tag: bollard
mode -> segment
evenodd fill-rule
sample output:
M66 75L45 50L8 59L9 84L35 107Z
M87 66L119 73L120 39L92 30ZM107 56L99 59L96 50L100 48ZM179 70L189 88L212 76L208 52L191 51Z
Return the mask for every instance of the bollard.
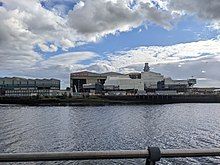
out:
M161 157L161 152L159 148L157 147L148 147L148 149L147 149L149 153L149 155L146 161L146 165L155 165L157 160L158 161L159 161Z

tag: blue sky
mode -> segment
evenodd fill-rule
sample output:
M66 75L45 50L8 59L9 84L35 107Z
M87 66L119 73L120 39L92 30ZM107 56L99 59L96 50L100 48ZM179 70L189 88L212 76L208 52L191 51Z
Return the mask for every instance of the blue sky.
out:
M75 47L69 49L68 52L83 51L92 51L102 55L104 58L106 53L111 53L117 51L128 50L136 47L143 46L168 46L177 44L181 43L185 43L211 39L216 38L217 34L217 31L211 30L207 27L207 23L201 20L199 20L194 16L185 16L178 22L176 24L172 29L168 30L164 29L164 28L154 24L150 24L146 26L145 25L132 29L131 31L119 33L116 35L110 34L103 37L100 41L88 43L84 45ZM56 52L43 52L39 49L36 49L36 51L41 53L48 57L66 52L60 49Z
M98 53L110 52L119 51L123 50L130 49L141 46L167 46L176 44L180 43L184 43L202 40L212 39L216 36L216 32L208 30L205 23L198 21L192 17L187 17L177 23L176 27L170 30L163 29L162 27L155 25L148 25L148 27L142 26L134 29L128 32L124 32L117 35L109 35L105 37L99 42L85 45L71 49L70 51L80 51L87 50L94 51Z
M174 0L169 1L163 0L96 0L92 1L88 0L79 1L73 0L27 0L21 1L11 0L12 1L2 0L0 3L0 21L2 25L0 28L0 60L6 62L0 66L1 71L0 76L13 76L58 78L63 81L64 86L68 86L69 77L69 73L82 70L88 70L96 72L100 72L115 71L123 73L137 71L141 71L145 62L149 62L152 69L171 77L181 79L193 76L197 78L200 86L220 86L220 77L213 74L213 70L217 70L220 53L219 46L220 13L215 10L216 6L220 7L220 3L215 0L211 0L208 9L206 0L188 0L184 1Z
M96 52L94 53L100 54L102 59L106 58L108 54L113 53L118 51L129 50L141 46L168 46L177 44L182 43L186 43L216 38L217 32L209 29L206 22L199 20L192 16L186 16L179 21L181 22L176 23L175 27L169 30L163 28L154 24L151 24L147 26L145 25L135 28L130 31L120 33L116 35L110 34L104 37L99 41L95 42L91 42L80 46L74 47L69 49L68 52L89 51ZM47 58L60 54L67 52L63 51L60 47L56 52L43 52L38 46L35 51L42 54ZM92 61L82 61L83 64L88 64Z

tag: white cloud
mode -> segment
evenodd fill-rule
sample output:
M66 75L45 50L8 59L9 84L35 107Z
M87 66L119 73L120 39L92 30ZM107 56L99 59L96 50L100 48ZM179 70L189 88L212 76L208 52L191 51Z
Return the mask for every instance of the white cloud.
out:
M114 67L116 69L115 70L119 71L123 68L129 67L131 65L139 64L143 65L144 62L148 62L153 65L156 64L161 64L181 62L188 61L198 60L200 59L212 57L219 57L220 55L220 41L218 40L208 40L206 41L201 41L189 43L180 44L169 46L161 46L137 47L137 48L126 51L116 52L112 54L110 54L107 60L99 61L99 63L106 63L106 65L110 65Z
M207 27L212 29L215 30L219 31L220 29L220 21L214 21L209 25ZM219 37L219 36L218 35L218 37Z
M69 85L69 74L72 72L80 70L84 70L87 66L86 64L82 64L83 61L88 60L93 60L99 57L98 56L97 54L92 52L70 52L72 53L67 53L61 54L51 57L47 59L39 59L34 66L27 67L28 63L23 63L23 61L16 60L13 60L14 64L15 67L14 67L10 65L6 70L10 72L4 72L8 74L3 74L3 72L0 73L0 76L23 76L27 77L44 78L52 78L50 77L57 78L61 80L62 80L62 86L65 87ZM17 70L17 65L21 66L21 68ZM5 69L5 67L1 67L1 65L0 64L0 69ZM20 64L15 64L18 63Z
M123 1L117 0L113 1L107 0L96 0L92 1L88 0L83 1L85 2L80 1L73 11L70 11L68 17L68 21L71 27L79 33L90 37L94 37L98 38L110 33L114 34L118 31L120 32L127 31L139 26L147 21L150 21L157 24L162 26L168 29L172 26L170 22L172 20L172 16L169 12L162 10L158 10L156 7L150 6L150 1L140 2L139 0L134 8L130 8L128 1Z
M2 0L3 4L0 8L0 39L1 61L6 61L0 66L6 70L12 66L17 67L17 69L26 67L27 68L35 66L40 61L44 58L42 55L35 52L34 48L38 45L43 52L56 52L60 48L67 52L69 48L84 44L92 41L96 41L99 38L110 33L114 33L117 31L126 31L145 23L145 21L151 21L167 28L171 26L169 22L171 16L168 12L160 11L144 2L138 2L137 7L132 9L128 7L129 1L121 2L123 1L117 1L113 2L104 0L104 1L99 0L79 2L77 6L65 17L60 17L56 12L48 10L41 6L40 0L24 0L20 1L14 0ZM76 17L80 15L80 19ZM88 37L87 33L91 33Z
M93 58L98 57L98 55L92 52L69 52L71 53L66 53L58 55L51 57L47 60L45 60L41 63L43 67L46 66L46 67L51 66L62 66L72 68L74 68L74 65L78 64L83 61L88 60L95 59Z
M211 57L209 58L201 59L193 61L187 61L180 69L177 64L178 63L163 64L159 64L154 66L155 69L154 70L162 73L167 76L170 76L174 78L181 79L188 78L192 78L192 77L197 79L197 86L200 87L220 87L220 75L218 74L219 70L220 62L216 61L215 58ZM206 72L201 72L204 71Z
M169 0L169 10L173 10L183 13L181 14L186 14L195 15L202 19L207 21L210 25L209 27L214 28L212 29L219 30L220 28L220 14L219 10L220 6L220 1L218 0Z
M4 62L0 64L2 71L10 69L14 69L29 68L35 66L37 62L43 59L43 56L34 51L34 47L39 44L40 48L44 51L56 51L59 39L60 36L64 37L66 33L60 32L64 25L65 21L51 12L41 7L38 0L26 1L21 1L11 0L9 1L3 0L3 7L0 7L0 60ZM55 43L48 46L44 44L42 44L52 41Z
M64 51L67 51L69 49L67 48L74 47L75 47L75 43L69 40L70 39L65 39L63 37L60 42L61 46Z
M169 3L170 7L174 10L178 10L183 11L187 13L195 14L199 17L203 19L214 20L219 20L220 18L220 14L219 10L220 6L220 1L218 0L170 0Z
M215 85L220 87L220 76L217 76L220 64L220 40L208 40L206 41L201 41L189 43L180 44L169 46L159 46L139 47L126 51L117 52L110 54L106 60L99 60L95 62L85 69L92 71L105 72L112 71L126 73L138 71L142 71L144 63L147 62L155 69L152 70L165 74L166 76L170 76L174 78L181 79L189 78L192 76L196 78L204 77L202 81L199 78L198 84L200 86L214 86L215 81Z
M58 50L57 46L56 46L52 44L49 45L49 46L43 43L44 44L41 43L39 44L38 45L42 51L47 52L56 52Z
M60 54L50 58L46 60L44 59L39 60L36 66L33 66L28 69L25 68L20 70L12 70L11 72L17 75L31 76L36 77L53 77L58 78L64 80L65 86L67 86L69 78L69 73L76 71L85 70L97 72L108 72L110 71L126 73L130 72L141 71L145 62L149 62L152 67L155 68L154 71L160 72L167 76L180 79L186 78L190 78L192 76L199 79L199 86L207 86L210 81L210 85L212 85L216 82L216 86L220 86L220 76L219 78L218 73L220 62L220 50L219 46L220 42L219 40L208 40L206 41L201 41L189 43L173 45L171 46L159 46L139 47L127 51L117 52L110 54L107 59L101 60L97 54L92 52L79 52ZM87 60L87 64L83 64L84 60ZM89 64L88 60L91 61ZM202 80L199 78L203 78Z
M0 67L1 71L7 70L9 69L14 70L17 66L17 69L24 67L30 67L34 65L37 61L42 59L41 55L33 51L33 45L35 41L32 38L35 36L29 32L23 22L19 21L19 19L23 19L25 17L29 17L24 14L25 13L20 12L17 10L9 11L6 9L2 7L0 7L0 59L1 63Z
M110 63L112 62L106 61L95 61L95 62L86 67L85 69L89 71L102 73L103 72L115 72L119 70L114 66Z
M141 69L144 62L148 62L154 65L161 64L159 65L170 64L181 69L187 66L189 62L197 62L206 59L214 59L217 61L213 67L216 67L220 60L220 44L219 40L209 40L163 47L162 46L138 47L128 51L114 52L108 56L106 60L93 60L98 57L95 53L89 52L80 52L61 54L55 56L48 59L33 50L38 45L43 52L55 52L60 48L66 52L72 47L95 41L106 35L130 30L144 24L150 23L154 23L168 29L172 27L173 20L176 16L175 13L183 13L196 15L207 22L211 22L210 26L219 31L219 26L220 16L219 12L220 0L183 0L156 1L160 7L156 6L149 0L84 0L79 2L77 6L64 17L60 17L59 11L64 12L65 7L61 5L55 6L56 11L52 10L50 11L42 7L39 0L2 0L4 7L0 6L0 59L1 63L0 68L2 73L13 73L22 75L37 76L47 76L67 79L69 72L86 69L92 71L110 71L129 72ZM200 73L206 76L207 80L214 79L212 73L206 68L200 68ZM81 64L85 60L92 60L91 64ZM219 80L217 75L215 82ZM212 76L207 78L208 74ZM204 69L205 73L201 72Z

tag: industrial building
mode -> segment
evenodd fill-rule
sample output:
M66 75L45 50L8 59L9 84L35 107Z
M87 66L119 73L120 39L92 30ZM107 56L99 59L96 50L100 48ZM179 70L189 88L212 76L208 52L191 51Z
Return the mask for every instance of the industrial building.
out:
M99 86L95 84L99 84L103 85L104 84L106 79L107 79L107 76L121 75L123 74L113 72L103 73L100 74L86 71L82 71L82 72L71 73L70 76L70 86L73 92L84 92L85 90L88 91L89 89L94 90L95 90L95 87ZM84 85L84 88L83 89L83 85ZM84 84L88 84L86 85L85 85Z
M113 91L132 91L136 93L152 92L165 91L170 91L166 93L170 93L171 91L178 92L185 92L194 85L196 84L196 79L178 80L174 80L169 77L168 78L163 75L162 74L150 71L150 68L147 62L146 64L145 62L144 71L140 73L136 73L122 74L113 72L100 74L91 72L84 71L84 72L71 73L70 78L70 85L74 93L75 92L91 92L96 93L96 91L108 91L106 92Z
M106 81L104 85L104 88L110 90L108 89L116 90L116 89L120 90L124 90L133 89L137 91L141 91L141 93L143 93L142 91L150 92L167 91L167 93L170 93L170 91L179 92L186 92L188 88L189 88L196 84L196 79L180 80L174 80L169 77L168 78L163 75L162 74L150 71L150 66L149 68L148 63L145 63L144 71L140 73L133 73L126 75L126 79L121 76L108 76Z
M51 96L54 90L60 90L60 80L54 79L29 79L17 77L3 77L5 78L0 78L0 95L4 96L13 97L17 97L24 96L22 97L35 96Z
M143 81L140 80L142 79L133 79L129 77L131 76L127 75L122 75L118 76L107 76L106 83L105 81L104 88L106 91L111 90L136 90L143 91L144 89L144 85Z

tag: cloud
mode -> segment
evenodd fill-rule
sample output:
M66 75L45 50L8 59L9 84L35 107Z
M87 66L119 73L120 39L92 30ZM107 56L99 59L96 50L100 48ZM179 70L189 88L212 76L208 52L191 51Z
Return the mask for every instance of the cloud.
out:
M38 45L42 51L47 52L56 52L58 50L57 46L56 46L52 44L48 45L40 43L39 45L38 43Z
M172 20L172 16L169 12L157 9L156 7L150 6L150 1L144 2L137 1L135 7L130 8L128 2L116 0L117 1L103 0L95 0L93 1L88 0L84 1L80 1L73 10L69 12L68 21L71 27L81 34L89 36L95 36L100 37L110 33L114 34L118 31L119 32L127 31L137 27L149 21L157 24L167 29L171 28L172 26L170 22Z
M56 19L53 18L51 14L44 10L42 10L36 1L29 1L25 4L24 1L7 1L3 0L3 7L0 7L0 60L5 62L0 66L3 70L8 68L11 66L17 67L17 69L25 67L29 67L35 65L36 62L42 59L42 56L33 50L35 44L40 43L44 43L47 37L46 33L52 30L55 25ZM45 18L44 14L50 18Z
M218 75L218 71L220 63L220 50L219 46L220 42L219 40L208 40L206 41L200 41L196 42L172 45L172 46L144 46L125 51L117 52L113 52L112 54L108 54L106 60L101 60L99 55L93 52L76 52L60 54L46 59L39 59L35 66L18 70L11 70L10 72L16 75L36 77L54 77L63 80L64 86L68 86L69 80L69 74L72 72L86 70L96 72L107 72L111 71L125 73L141 71L145 62L149 62L152 70L163 73L165 75L180 79L189 78L192 76L199 79L199 86L208 86L213 85L220 86L220 78ZM9 68L13 68L11 65Z
M74 65L78 64L83 61L90 60L95 58L99 56L95 53L91 52L69 52L71 53L66 53L58 55L51 57L47 60L45 60L42 62L42 66L47 66L45 67L52 66L63 66L71 68L74 68Z
M218 0L170 0L169 3L169 10L173 10L181 12L182 14L186 14L195 15L211 24L209 27L211 27L216 30L219 30L220 28L220 14L219 10L220 6L220 1Z
M10 44L9 40L14 40L16 39L22 41L24 44L28 44L32 49L35 45L39 44L43 51L46 51L50 52L51 50L50 45L47 49L43 44L50 42L53 43L52 48L58 47L62 46L61 41L64 38L68 40L73 43L80 41L80 37L76 34L75 30L67 26L66 19L61 17L54 12L46 9L41 5L40 1L36 0L30 0L32 1L27 0L19 1L14 0L6 1L8 0L3 0L3 7L0 7L1 18L0 23L1 23L0 36L0 43L5 42L7 45ZM12 42L16 44L16 41Z
M2 7L0 7L0 59L1 63L0 67L1 71L11 69L13 70L16 66L17 68L18 69L24 67L29 67L33 66L36 62L42 58L39 54L33 51L33 45L35 41L32 38L35 36L29 32L26 28L23 22L19 21L19 19L24 19L22 18L26 17L24 13L19 13L18 10L9 11L6 9Z
M114 66L110 63L112 62L106 61L95 61L95 62L85 67L84 69L89 71L101 73L106 72L118 72L118 69Z
M25 62L21 61L14 59L13 58L14 66L11 65L7 67L9 68L2 67L2 65L0 65L0 69L5 70L6 70L5 75L3 71L2 73L1 71L0 76L16 76L42 78L56 78L62 80L62 86L64 87L69 86L69 74L72 72L80 70L85 70L85 69L88 65L82 63L87 60L94 60L99 57L96 53L92 52L71 52L69 53L59 54L55 56L51 57L47 59L39 59L36 64L29 67L27 67L28 63L23 63ZM20 69L16 69L19 64ZM34 61L29 61L34 63L36 63ZM29 60L31 59L26 59Z
M28 72L28 70L39 67L38 66L40 62L45 61L45 56L35 51L36 45L40 48L42 52L56 52L60 47L63 49L68 50L69 47L73 47L82 43L79 38L75 31L66 25L66 19L61 17L52 11L46 9L41 6L40 1L36 0L26 0L20 1L14 0L6 1L8 0L3 0L3 6L0 6L0 59L1 63L0 68L2 73L8 73L13 71L11 70L23 70L20 72Z
M181 79L186 79L192 76L195 78L199 78L198 85L201 86L216 86L220 87L220 76L217 76L220 64L220 40L207 40L205 41L201 41L188 43L178 44L170 46L144 46L133 49L126 51L115 52L111 54L109 54L107 59L103 60L98 60L88 66L89 67L84 68L91 71L106 72L112 71L124 73L135 72L139 72L143 70L144 63L149 62L154 71L163 73L166 76L170 76L174 78Z
M64 51L68 51L69 48L96 41L105 35L119 31L126 31L139 26L147 21L152 21L164 27L168 28L172 25L169 22L171 16L168 12L160 11L144 2L139 2L135 8L128 8L128 0L123 3L120 1L103 1L99 0L79 2L72 10L68 7L69 14L62 18L54 9L61 9L55 5L67 5L74 2L73 1L65 0L65 3L57 0L57 4L52 4L52 1L26 0L19 1L15 0L2 0L4 6L0 6L0 52L1 50L0 60L5 62L0 67L6 71L12 66L18 68L16 69L33 67L38 63L45 58L43 55L35 51L36 45L40 48L42 52L56 52L60 48ZM53 7L49 9L42 5L42 2L50 4Z
M216 61L215 57L209 57L211 58L200 59L193 61L188 61L184 63L180 69L178 66L178 61L177 63L163 64L158 64L153 66L155 71L162 73L167 76L170 76L176 79L180 79L195 78L197 79L197 87L220 87L220 77L218 73L218 70L220 63L219 61Z
M84 0L79 2L66 0L64 4L61 0L56 0L57 3L53 3L52 0L43 0L43 2L48 3L49 7L42 5L42 1L36 0L2 0L0 7L0 48L1 74L6 73L28 76L65 78L66 83L70 72L87 69L88 70L101 72L106 71L133 72L131 71L141 70L144 62L148 62L154 65L169 65L176 66L181 65L180 70L187 65L181 63L198 62L198 68L200 63L203 59L216 60L216 64L212 66L217 67L220 57L219 40L211 40L188 43L179 44L171 46L152 46L148 47L144 46L131 49L127 51L114 52L108 55L106 60L97 59L98 55L92 52L70 52L57 54L59 50L68 51L70 48L92 42L96 42L101 38L109 34L114 34L127 31L140 26L153 23L169 30L177 17L176 13L196 15L201 19L207 21L213 29L219 30L220 25L219 4L219 0L187 0L183 1L177 0L158 1L144 0ZM56 56L47 58L35 50L37 46L44 52L56 52ZM214 81L214 77L208 69L203 69L198 72L207 75L212 75L212 77L199 77ZM74 7L73 2L78 4ZM71 3L70 7L67 6Z
M156 64L163 64L188 61L193 61L205 58L214 57L219 57L220 55L220 41L218 40L207 40L205 41L201 41L188 43L178 44L170 46L150 46L146 47L144 46L133 49L126 51L122 51L113 53L108 56L107 60L99 61L97 62L104 64L114 66L115 70L119 71L130 66L131 65L139 64L143 65L144 62L148 62L153 65Z
M182 11L188 13L195 14L199 17L203 19L212 20L220 20L220 14L219 10L220 6L220 1L218 0L170 0L169 6L170 4L171 9L176 10Z
M55 67L57 71L56 76L62 74L58 72L59 68L63 74L65 69L65 77L62 78L68 85L69 73L76 71L80 71L85 70L96 72L111 72L109 71L125 73L134 72L138 72L142 71L145 62L149 62L152 70L163 74L168 77L179 79L185 79L195 77L193 78L198 78L198 86L216 86L220 87L220 76L218 76L218 71L220 63L220 47L219 49L220 41L218 40L205 40L207 41L202 41L180 44L169 46L146 46L138 47L134 49L108 54L106 60L101 60L98 55L91 52L85 52L84 55L79 52L73 55L68 53L63 55L57 56L48 60L43 63L47 68L47 70ZM88 64L82 65L80 61L86 58L82 56L85 56L92 61ZM77 60L77 62L72 62L72 60Z

